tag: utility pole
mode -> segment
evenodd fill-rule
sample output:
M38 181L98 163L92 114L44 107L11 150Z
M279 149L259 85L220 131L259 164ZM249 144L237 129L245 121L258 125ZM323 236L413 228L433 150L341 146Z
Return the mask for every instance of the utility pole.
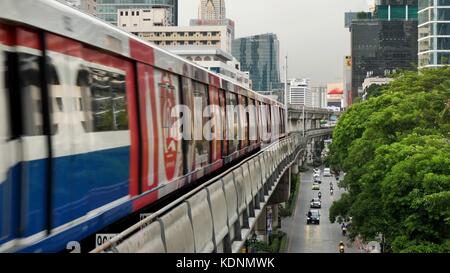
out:
M303 121L303 137L305 137L305 108L306 98L306 94L307 88L304 88L304 94L303 109L302 113Z
M285 85L284 100L286 109L285 112L285 132L286 134L290 133L287 131L289 130L288 121L289 110L288 109L289 105L288 100L288 82L287 84L288 78L288 57L286 54L285 59Z

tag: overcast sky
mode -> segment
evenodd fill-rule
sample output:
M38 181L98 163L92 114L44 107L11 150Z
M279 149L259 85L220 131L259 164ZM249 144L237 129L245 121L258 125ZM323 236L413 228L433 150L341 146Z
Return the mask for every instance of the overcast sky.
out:
M288 78L310 78L313 84L325 84L331 82L343 82L343 57L350 54L350 33L344 26L344 12L349 11L369 10L368 0L226 0L227 17L236 22L236 38L271 32L277 34L280 44L281 51L280 56L282 64L281 71L281 79L284 79L284 57L287 53L289 57L288 67ZM198 7L200 0L179 0L179 15L180 25L189 25L189 20L198 16Z

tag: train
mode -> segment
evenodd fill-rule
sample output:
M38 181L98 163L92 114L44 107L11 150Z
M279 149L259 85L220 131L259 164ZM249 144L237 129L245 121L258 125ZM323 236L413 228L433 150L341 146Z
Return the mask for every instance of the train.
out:
M287 111L284 105L158 47L101 20L53 0L1 0L0 5L0 252L50 253L63 251L69 242L79 241L185 187L200 179L220 170L286 136L285 116ZM194 130L210 124L211 134L193 138ZM196 114L186 115L182 112L174 116L173 111L179 104ZM216 106L209 116L201 113L208 106ZM173 126L179 120L185 121L182 126Z

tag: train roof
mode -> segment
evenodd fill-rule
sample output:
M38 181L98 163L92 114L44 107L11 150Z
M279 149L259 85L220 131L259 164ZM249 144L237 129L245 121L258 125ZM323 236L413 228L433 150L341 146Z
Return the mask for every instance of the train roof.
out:
M201 81L209 83L209 76L212 75L220 79L222 84L231 85L236 90L229 90L239 92L237 89L245 90L261 100L268 101L279 106L284 107L281 103L247 88L237 82L226 79L220 75L208 70L201 66L144 40L97 18L74 8L54 0L1 0L0 19L4 19L28 25L42 29L104 49L126 57L131 58L130 40L153 49L155 59L152 65L165 70L169 70L182 75ZM63 14L56 13L55 8ZM189 67L184 66L189 63Z

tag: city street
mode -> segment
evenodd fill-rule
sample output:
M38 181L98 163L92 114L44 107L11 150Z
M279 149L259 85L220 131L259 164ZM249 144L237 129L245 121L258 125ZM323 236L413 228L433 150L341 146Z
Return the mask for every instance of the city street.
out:
M300 190L295 210L292 216L282 220L282 230L288 233L289 241L287 251L289 253L339 253L338 246L341 240L346 244L345 252L350 253L357 253L362 251L351 245L342 234L340 226L338 223L331 224L329 220L329 209L335 199L336 201L345 190L337 188L337 182L334 177L323 177L323 166L322 169L320 190L312 190L313 180L313 173L312 168L305 173L301 173L301 179ZM317 197L319 191L322 193L322 207L320 210L320 225L306 224L306 215L310 207L310 202L312 198ZM333 182L334 195L330 197L330 182Z

